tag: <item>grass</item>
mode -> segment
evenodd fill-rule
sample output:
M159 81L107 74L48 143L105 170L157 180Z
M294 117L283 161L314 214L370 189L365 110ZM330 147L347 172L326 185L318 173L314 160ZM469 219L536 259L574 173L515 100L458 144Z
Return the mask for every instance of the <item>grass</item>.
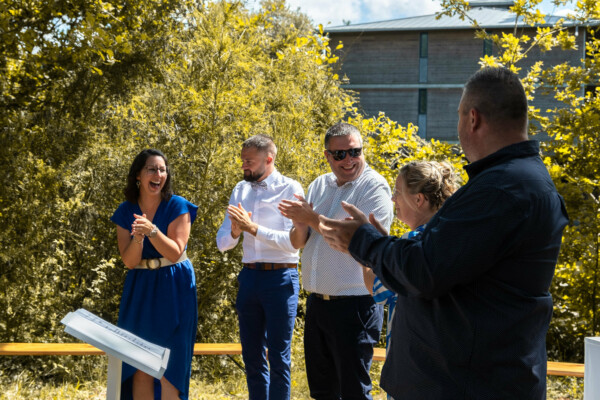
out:
M62 376L73 377L63 382L50 381L37 373L33 373L28 370L20 370L8 363L6 368L0 368L0 400L29 400L33 399L46 400L106 400L106 375L107 361L106 357L91 356L75 357L70 356L58 362L48 362L48 377L54 371L59 370L64 372ZM248 399L245 378L242 371L227 357L215 356L212 360L219 363L222 371L230 371L223 375L208 371L207 367L198 363L199 359L195 358L190 386L190 400L217 400ZM307 380L305 372L303 340L298 336L292 342L292 393L291 400L310 400ZM579 378L550 376L547 380L547 400L583 400L583 379ZM384 362L373 362L371 370L373 385L372 395L374 400L384 400L388 397L379 386L379 379ZM242 362L240 355L236 357L238 363ZM93 382L88 377L97 377ZM77 376L86 376L78 380Z
M47 400L104 400L106 396L106 378L104 373L98 381L51 383L44 383L23 370L18 376L10 377L2 376L0 380L0 400L28 400L32 399ZM217 379L213 382L203 382L192 378L190 386L190 399L197 400L218 400L247 399L247 393L245 381L242 376L221 380ZM548 400L583 400L583 379L566 377L548 377ZM310 400L306 378L303 369L295 368L292 373L292 400ZM386 395L378 386L378 377L383 363L375 362L371 372L374 384L372 395L374 400L386 400Z
M29 400L33 399L46 400L87 400L106 399L106 357L90 356L92 360L97 360L88 368L84 370L83 375L97 377L95 381L74 379L66 382L52 382L31 372L24 370L12 376L0 369L0 400ZM208 373L202 374L197 364L193 364L194 370L190 384L190 400L214 400L247 399L248 397L244 373L226 358L222 357L218 359L229 366L231 372L221 377ZM292 354L292 393L291 400L301 400L310 399L304 364L302 341L295 341L296 347ZM387 397L378 385L383 362L374 362L371 369L371 375L373 382L373 388L372 392L374 400L383 400ZM203 381L199 376L209 376L211 381ZM65 376L75 376L76 372L72 370ZM239 363L242 357L237 356ZM90 362L81 364L90 365Z
M60 384L44 383L37 382L33 377L23 374L13 381L0 383L0 400L28 400L32 399L47 400L106 400L106 380L91 382L68 382ZM190 399L199 400L221 400L244 399L248 398L245 381L241 379L236 380L218 381L210 383L192 380L190 384ZM291 400L301 400L310 399L305 377L298 380L293 375ZM384 400L387 396L379 389L375 389L373 399L378 400Z

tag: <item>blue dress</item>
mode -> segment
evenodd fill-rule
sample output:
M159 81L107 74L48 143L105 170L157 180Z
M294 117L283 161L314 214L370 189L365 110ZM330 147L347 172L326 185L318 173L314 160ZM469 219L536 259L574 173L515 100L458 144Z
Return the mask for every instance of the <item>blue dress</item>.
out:
M127 272L120 306L118 326L135 334L146 340L170 349L170 356L164 377L179 390L181 399L188 399L189 383L191 372L191 363L196 336L197 324L197 299L194 269L189 259L176 264L154 270L144 269L132 269ZM192 224L195 219L198 207L182 197L173 195L170 200L161 202L152 221L162 233L166 233L170 223L182 214L189 213ZM143 215L139 205L126 201L121 203L111 218L114 223L129 231L134 220L133 214ZM122 399L131 398L131 379L136 369L123 362L122 379ZM163 257L153 246L148 238L144 238L142 259Z

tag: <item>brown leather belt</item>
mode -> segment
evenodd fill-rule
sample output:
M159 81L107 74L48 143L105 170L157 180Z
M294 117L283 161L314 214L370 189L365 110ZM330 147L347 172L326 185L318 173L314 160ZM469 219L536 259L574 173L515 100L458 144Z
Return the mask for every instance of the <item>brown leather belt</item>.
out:
M297 264L293 263L265 263L259 262L257 263L244 263L243 266L250 269L259 270L275 270L289 268L297 268Z

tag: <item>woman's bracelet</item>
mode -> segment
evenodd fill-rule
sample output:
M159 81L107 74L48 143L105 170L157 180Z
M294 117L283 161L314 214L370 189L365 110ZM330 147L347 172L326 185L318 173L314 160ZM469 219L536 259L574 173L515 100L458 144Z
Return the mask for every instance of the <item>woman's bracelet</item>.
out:
M142 239L138 241L138 239L137 241L134 235L133 240L134 242L139 244L143 243L143 237Z

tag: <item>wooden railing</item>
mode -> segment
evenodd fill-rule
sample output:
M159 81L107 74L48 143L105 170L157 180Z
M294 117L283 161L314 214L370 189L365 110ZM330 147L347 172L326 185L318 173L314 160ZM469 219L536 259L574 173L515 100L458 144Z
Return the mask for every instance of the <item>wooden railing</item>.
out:
M0 343L0 356L35 356L58 355L102 355L106 353L91 345L83 343ZM194 355L237 355L241 354L241 345L238 343L196 343L194 347ZM552 375L565 376L584 377L584 364L562 362L548 361L547 374ZM374 348L374 361L385 361L385 349L381 348Z

